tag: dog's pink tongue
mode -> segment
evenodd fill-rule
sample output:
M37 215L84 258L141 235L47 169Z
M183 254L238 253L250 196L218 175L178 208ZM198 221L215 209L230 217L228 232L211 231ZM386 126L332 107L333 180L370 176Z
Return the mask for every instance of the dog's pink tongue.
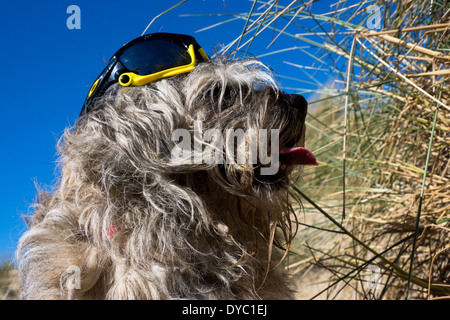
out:
M314 155L310 151L305 148L301 147L289 148L284 147L280 149L280 161L285 164L289 166L298 165L318 165L317 161Z

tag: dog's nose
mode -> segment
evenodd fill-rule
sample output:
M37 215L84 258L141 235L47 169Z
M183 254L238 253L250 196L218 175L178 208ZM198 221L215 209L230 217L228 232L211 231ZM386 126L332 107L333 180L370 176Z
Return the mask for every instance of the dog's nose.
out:
M289 94L283 93L281 98L288 106L296 108L306 113L307 112L308 104L307 100L301 95L299 94Z

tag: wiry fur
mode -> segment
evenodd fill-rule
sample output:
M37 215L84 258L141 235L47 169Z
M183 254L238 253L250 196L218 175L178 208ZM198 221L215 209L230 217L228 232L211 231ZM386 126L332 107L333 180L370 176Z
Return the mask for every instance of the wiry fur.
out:
M193 130L194 120L202 120L205 128L242 128L247 133L246 140L255 139L250 130L280 128L280 145L301 141L306 110L298 110L284 104L270 72L257 60L229 61L218 59L198 65L194 71L138 87L124 88L114 84L97 103L94 110L79 119L75 127L66 131L59 144L61 176L54 193L41 193L29 222L30 228L19 241L18 256L22 290L21 297L27 299L228 299L289 298L291 293L282 278L278 265L295 232L295 215L291 206L292 195L289 191L287 174L267 179L251 166L232 164L194 164L178 163L170 158L174 143L170 136L177 127ZM79 266L81 273L80 289L67 290L66 281L72 277L69 266ZM111 236L112 226L116 232Z

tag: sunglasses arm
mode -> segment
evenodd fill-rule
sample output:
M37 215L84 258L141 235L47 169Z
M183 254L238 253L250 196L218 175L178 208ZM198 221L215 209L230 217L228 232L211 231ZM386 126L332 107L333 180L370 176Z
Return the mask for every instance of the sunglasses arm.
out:
M194 47L191 43L188 50L187 50L191 58L191 63L187 65L172 68L151 74L142 76L136 74L132 72L127 72L120 75L118 81L123 86L141 86L154 81L165 78L180 74L189 72L193 70L196 64L196 61ZM203 55L199 49L199 53L203 56Z

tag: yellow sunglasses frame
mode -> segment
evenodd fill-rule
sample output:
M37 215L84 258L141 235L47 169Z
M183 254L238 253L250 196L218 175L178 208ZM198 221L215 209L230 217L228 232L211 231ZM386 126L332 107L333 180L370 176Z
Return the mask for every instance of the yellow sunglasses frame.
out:
M120 75L118 81L121 85L125 87L130 86L141 86L157 80L192 71L196 64L196 62L194 46L191 43L187 51L191 58L191 63L183 66L180 66L157 72L152 74L146 75L141 76L132 72L127 72ZM209 60L209 58L202 48L199 48L198 51L205 60ZM122 79L125 76L129 77L127 82L123 82Z

